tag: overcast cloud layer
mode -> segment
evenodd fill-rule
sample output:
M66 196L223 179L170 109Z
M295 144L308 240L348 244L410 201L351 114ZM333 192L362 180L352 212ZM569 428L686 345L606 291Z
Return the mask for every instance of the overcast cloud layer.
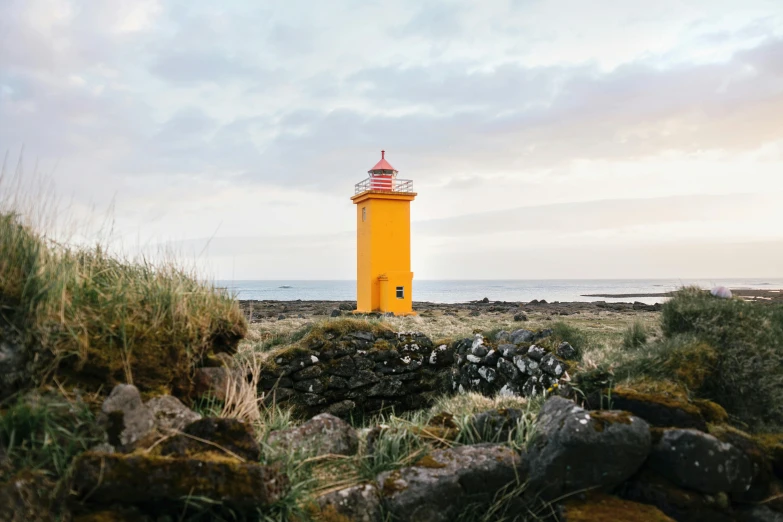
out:
M377 160L381 147L403 178L413 178L419 196L413 204L413 263L417 278L772 277L783 275L783 4L779 0L618 2L520 0L388 1L170 1L6 0L0 4L0 147L14 162L23 146L24 170L48 172L77 215L112 205L117 243L132 249L171 242L186 255L195 255L217 278L349 279L355 274L353 186Z

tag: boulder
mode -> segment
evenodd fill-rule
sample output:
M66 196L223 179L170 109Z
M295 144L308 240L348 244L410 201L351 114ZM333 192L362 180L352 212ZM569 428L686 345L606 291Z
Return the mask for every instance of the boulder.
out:
M101 411L98 417L98 421L107 431L109 443L116 447L130 450L136 445L145 441L154 434L155 422L155 417L150 409L143 404L139 391L134 385L121 384L114 387L110 394L104 401L101 407Z
M521 322L529 320L528 319L527 315L525 313L519 312L514 315L513 320L517 322Z
M414 522L450 522L457 518L463 509L468 505L477 503L489 505L500 490L523 483L526 476L526 467L522 456L506 446L497 444L478 444L434 451L418 460L413 466L380 474L377 479L386 512L396 519Z
M497 349L501 356L504 357L511 358L519 353L519 351L516 346L517 345L511 344L500 344Z
M739 502L762 502L767 499L776 496L773 486L775 479L771 457L767 449L762 446L755 438L742 431L727 425L712 425L709 433L722 442L731 444L743 453L750 459L753 469L753 480L749 489L743 492L736 492L732 493L732 499Z
M737 522L733 515L728 497L723 493L715 495L706 495L696 491L680 488L646 467L620 487L620 493L623 498L646 504L654 505L664 513L679 522Z
M641 522L674 522L674 520L652 505L643 504L600 493L593 493L571 497L560 505L558 518L559 522L626 521Z
M723 492L741 494L749 490L754 479L753 467L749 457L732 445L720 441L714 436L691 429L665 429L652 449L649 462L650 468L676 485L686 488L712 494Z
M151 398L145 405L154 418L156 428L164 432L174 430L178 431L183 429L189 424L202 418L201 415L189 409L176 398L169 395Z
M555 351L556 355L562 359L567 360L576 360L578 357L578 351L570 343L566 342L562 342Z
M161 445L160 453L165 456L184 457L210 452L254 462L259 461L261 455L260 448L249 425L236 419L228 418L206 417L187 425L181 433L164 441Z
M210 396L220 401L225 401L231 377L231 370L225 367L220 366L218 367L208 367L198 368L194 371L193 380L193 392L194 396L199 397Z
M512 332L510 336L510 342L514 344L527 343L532 342L535 336L535 333L529 330L523 329L519 329Z
M531 470L530 479L531 491L540 492L544 499L552 499L568 493L591 488L612 489L637 472L650 452L651 440L648 423L623 411L588 412L571 401L560 397L552 397L546 401L539 414L534 434L528 447L528 456Z
M358 437L356 432L349 424L337 417L328 413L323 413L314 417L299 427L273 431L268 436L267 443L291 453L296 452L301 452L311 456L330 454L339 455L354 455L358 449Z
M470 353L475 356L482 357L487 354L488 348L484 344L484 337L480 334L476 334L473 340L471 347Z
M318 520L327 520L357 522L383 522L380 497L378 490L373 484L362 484L331 492L320 496L315 500L318 506Z
M355 401L349 400L345 400L330 404L326 409L325 413L326 413L342 418L348 418L351 413L355 410L357 406Z
M476 414L467 423L468 427L483 441L500 442L506 442L515 434L519 420L523 417L524 413L521 409L508 408L510 409L503 408L487 411Z
M330 314L330 317L340 317L342 314L342 312L338 309L333 309Z
M664 428L672 427L696 429L702 431L707 431L707 425L698 407L680 399L659 395L640 393L633 390L622 388L614 388L611 395L612 406L617 409L628 411L637 416L642 418L652 426Z
M540 362L547 353L543 348L535 345L531 345L528 349L527 356L535 361Z
M510 338L510 334L508 331L502 330L498 332L494 335L494 340L499 343L506 342Z
M287 477L275 468L228 458L174 458L140 454L123 455L86 452L76 459L73 465L73 481L71 489L77 501L83 503L103 505L147 505L159 509L180 509L189 497L206 497L232 510L253 511L278 501L288 490L289 484Z

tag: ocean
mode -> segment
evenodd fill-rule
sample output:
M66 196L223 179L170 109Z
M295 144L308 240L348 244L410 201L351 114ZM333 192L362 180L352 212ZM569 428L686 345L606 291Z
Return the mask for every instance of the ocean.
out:
M750 278L746 279L628 279L606 280L413 280L413 300L443 303L459 303L488 298L492 301L517 301L526 302L534 299L552 302L592 301L623 302L639 301L649 304L666 301L666 297L645 297L623 298L588 297L584 294L635 294L668 292L685 286L694 285L707 289L717 286L726 286L732 288L775 289L783 288L783 279ZM238 280L234 281L216 281L217 285L229 289L239 300L317 300L332 301L355 300L356 294L355 281L349 280L314 281L310 280Z

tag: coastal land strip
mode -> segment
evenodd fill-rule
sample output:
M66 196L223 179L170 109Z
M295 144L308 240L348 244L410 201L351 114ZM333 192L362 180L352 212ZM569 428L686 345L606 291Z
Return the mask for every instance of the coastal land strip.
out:
M657 312L660 308L660 304L646 304L638 301L620 302L610 302L599 300L588 302L550 302L534 299L530 301L493 301L487 298L461 303L440 303L420 301L414 301L413 308L421 316L446 316L463 317L467 316L532 314L539 316L566 316L574 314L596 315L606 312L633 314L645 312ZM263 320L276 320L288 317L296 317L303 319L343 314L348 316L356 307L356 301L322 300L239 300L240 306L252 323ZM749 300L760 302L783 302L783 290L732 289L733 295ZM591 294L586 297L600 297L616 299L631 299L641 297L670 297L671 292L661 293L633 294Z
M746 300L761 301L776 301L783 302L783 290L777 289L758 289L736 288L731 288L732 295ZM582 294L582 297L591 297L614 298L622 299L633 298L664 297L672 297L675 292L671 292L653 293L609 293L587 294Z

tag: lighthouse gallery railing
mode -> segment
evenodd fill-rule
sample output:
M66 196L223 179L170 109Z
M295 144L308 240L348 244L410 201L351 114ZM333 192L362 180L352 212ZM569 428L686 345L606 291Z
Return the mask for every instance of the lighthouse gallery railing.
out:
M359 194L366 191L381 192L413 193L413 184L412 180L400 179L382 176L371 177L361 181L355 185L355 194Z

